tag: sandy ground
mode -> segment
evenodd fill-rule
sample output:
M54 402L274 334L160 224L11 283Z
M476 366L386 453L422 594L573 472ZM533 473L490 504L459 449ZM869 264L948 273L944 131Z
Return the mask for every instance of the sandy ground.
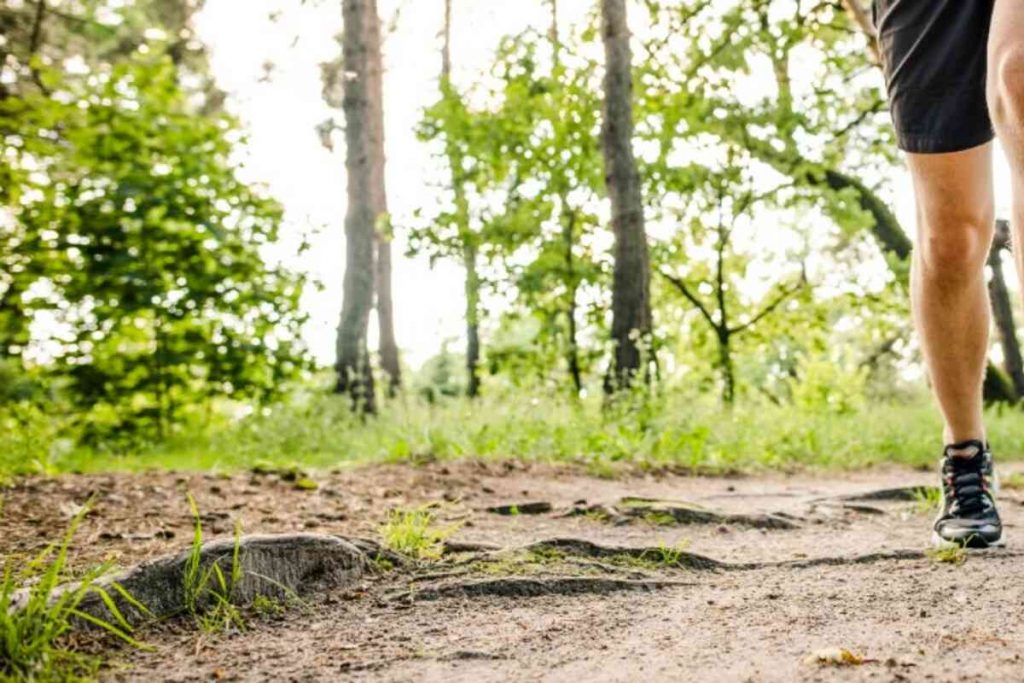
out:
M252 618L245 633L202 634L187 623L163 624L142 634L155 652L117 651L109 680L479 681L483 680L610 681L1024 680L1024 547L1018 537L1024 517L1024 492L1003 490L1000 499L1008 540L1008 548L970 552L964 564L939 563L925 555L932 515L912 500L846 500L845 496L934 483L930 473L896 469L837 475L772 475L730 478L637 474L606 481L572 468L505 463L462 462L421 466L376 466L316 476L317 490L303 490L277 473L229 477L168 473L25 479L6 491L0 526L0 553L25 554L55 538L87 498L95 502L73 545L76 567L107 559L126 565L188 547L192 528L184 491L195 494L209 537L229 537L237 518L247 533L310 532L374 538L389 509L436 503L441 524L461 524L453 540L514 548L549 539L572 538L618 548L679 548L723 563L705 568L646 563L624 566L615 559L561 553L543 565L494 553L454 555L430 565L367 577L357 586L309 597L309 606L272 618ZM501 515L487 510L489 506L549 502L552 510L538 514ZM842 648L864 661L843 666L811 661L816 655ZM706 519L670 518L664 512L698 509ZM623 505L627 496L683 502Z

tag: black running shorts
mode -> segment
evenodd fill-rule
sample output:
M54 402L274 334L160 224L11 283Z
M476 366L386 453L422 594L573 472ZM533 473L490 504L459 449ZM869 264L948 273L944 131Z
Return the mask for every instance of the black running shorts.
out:
M900 148L911 153L940 153L964 150L993 140L994 133L987 109L985 90L988 34L995 0L874 0L873 9L892 117Z

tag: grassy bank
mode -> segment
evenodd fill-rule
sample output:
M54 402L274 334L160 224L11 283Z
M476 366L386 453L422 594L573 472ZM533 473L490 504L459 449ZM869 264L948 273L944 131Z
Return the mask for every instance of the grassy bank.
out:
M155 469L232 471L260 464L321 469L365 462L406 461L468 457L585 462L598 474L611 474L619 462L715 471L818 468L852 469L890 462L919 466L933 465L939 450L939 419L926 399L900 404L873 404L854 411L834 412L765 405L725 410L711 401L676 395L604 410L598 400L580 402L519 395L512 397L495 396L472 403L458 399L437 404L408 399L385 405L380 417L362 421L350 415L342 399L312 394L240 419L215 418L186 426L160 442L149 442L117 452L109 449L76 447L28 431L45 429L46 420L5 431L0 438L0 471L6 474L39 470L53 472ZM1024 457L1024 415L1018 409L992 409L987 417L991 437L1000 458Z

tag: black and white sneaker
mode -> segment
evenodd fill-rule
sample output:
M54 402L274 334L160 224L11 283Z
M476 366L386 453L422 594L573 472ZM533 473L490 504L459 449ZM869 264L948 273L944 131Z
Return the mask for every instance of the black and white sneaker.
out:
M971 440L946 446L941 469L943 498L941 511L934 525L933 542L937 545L953 544L968 547L987 547L1002 544L1002 524L996 508L994 497L995 482L992 455L986 443L976 440Z

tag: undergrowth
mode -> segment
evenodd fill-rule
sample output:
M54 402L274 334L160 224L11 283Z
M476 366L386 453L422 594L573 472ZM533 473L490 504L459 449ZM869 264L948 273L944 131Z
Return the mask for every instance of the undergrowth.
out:
M319 394L294 395L288 402L240 418L214 417L205 422L184 425L161 442L146 443L127 451L109 451L102 448L46 448L48 434L0 434L0 472L133 470L157 468L227 472L249 470L255 465L284 469L326 469L366 462L421 462L468 457L581 463L597 476L613 477L627 467L670 468L711 473L818 468L855 469L888 462L931 468L941 449L941 425L934 407L924 398L902 403L873 403L856 410L838 413L805 407L752 403L727 410L707 397L682 393L658 393L644 400L624 401L607 408L598 397L576 401L546 392L523 390L517 393L496 393L475 401L449 399L430 404L411 396L383 402L378 416L366 421L352 415L345 399ZM1024 456L1024 421L1016 408L989 409L986 426L1002 460ZM31 421L19 424L22 431L42 427ZM312 479L295 485L313 488Z

